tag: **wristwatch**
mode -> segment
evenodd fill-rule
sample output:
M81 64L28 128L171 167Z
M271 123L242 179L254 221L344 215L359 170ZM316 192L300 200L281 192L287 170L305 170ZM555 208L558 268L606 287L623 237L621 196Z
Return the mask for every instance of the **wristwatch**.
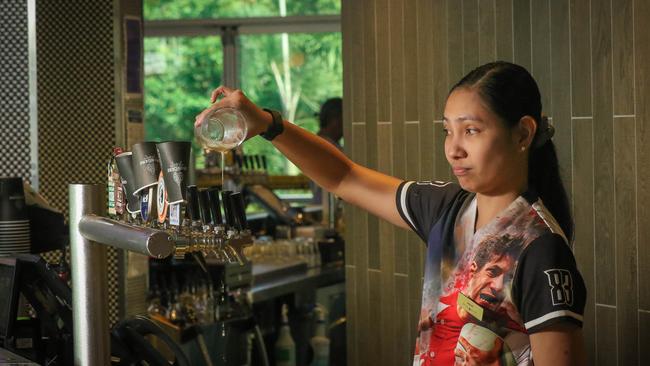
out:
M271 141L277 136L283 132L284 128L283 123L283 119L281 114L279 111L263 108L263 110L271 114L272 118L272 122L266 131L260 134L263 137L269 141Z

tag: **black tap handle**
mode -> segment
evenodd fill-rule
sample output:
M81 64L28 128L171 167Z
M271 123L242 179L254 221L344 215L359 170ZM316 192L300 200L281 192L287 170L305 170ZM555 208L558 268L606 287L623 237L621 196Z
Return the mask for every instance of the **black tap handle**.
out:
M262 167L264 172L266 172L268 167L267 164L267 159L265 155L263 155L261 156L262 162Z
M201 220L204 225L213 224L211 216L210 204L210 200L209 195L207 189L200 189L199 192L199 204L200 208Z
M235 217L236 217L238 230L244 230L248 229L248 227L245 209L245 202L243 194L240 192L236 192L231 194L231 200Z
M191 185L187 187L187 212L189 212L189 216L190 220L195 221L200 221L200 212L199 199L198 190L196 185Z
M243 164L245 169L248 170L250 169L249 160L249 156L247 155L243 155Z
M261 169L262 167L261 161L260 159L260 155L255 155L255 159L257 167L257 169Z
M212 222L215 225L221 225L223 222L221 211L221 206L219 194L219 186L213 186L207 189L209 200L209 205Z
M233 210L231 197L232 191L222 191L221 194L222 201L224 209L224 214L226 221L227 226L231 227L235 227L235 219Z

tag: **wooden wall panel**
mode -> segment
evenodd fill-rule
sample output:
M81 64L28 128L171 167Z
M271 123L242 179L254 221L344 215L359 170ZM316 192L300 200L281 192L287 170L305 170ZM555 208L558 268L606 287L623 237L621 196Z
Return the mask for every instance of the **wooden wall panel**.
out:
M572 115L575 117L587 117L592 115L591 90L591 71L590 58L591 52L589 39L590 39L590 0L570 0L570 21L571 27L570 31L571 57L571 85Z
M463 74L467 73L478 66L479 62L479 55L477 51L479 50L478 20L478 0L462 0L462 22L462 41L463 63Z
M612 11L613 51L613 66L612 71L615 82L613 86L614 104L614 115L632 115L635 113L634 102L634 56L634 48L633 39L634 31L633 26L635 22L631 21L633 18L633 0L617 0L611 4L616 10ZM648 32L647 23L641 23L637 37L645 37ZM594 2L598 4L602 2Z
M464 69L463 35L463 2L455 0L447 0L447 34L448 76L449 88L462 78Z
M531 10L530 1L521 1L513 0L513 26L514 62L530 70L532 65L532 61L531 28Z
M594 177L593 154L594 150L592 124L592 119L577 119L573 121L574 141L574 183L577 188L575 192L575 202L583 203L574 205L575 235L573 247L578 266L588 290L594 288L594 192L593 187ZM595 348L594 330L595 326L595 306L593 293L589 292L584 315L585 344L588 354L593 355ZM594 364L591 359L589 364Z
M376 24L376 49L377 55L376 59L377 67L377 120L381 122L391 121L390 101L391 97L391 82L390 58L388 56L390 44L389 23L389 0L375 0Z
M556 130L553 140L556 148L562 176L567 190L571 191L572 185L572 174L571 153L572 149L571 114L571 90L568 86L571 75L571 52L568 40L570 36L569 0L553 0L551 4L551 18L553 22L551 29L551 99L552 109L550 115Z
M546 115L550 115L552 110L551 97L551 44L550 40L551 36L550 31L551 24L550 13L550 5L548 1L531 1L531 49L532 55L530 72L534 77L538 84L542 98L542 110Z
M636 179L635 156L635 117L621 117L614 120L615 189L616 201L615 212L616 232L616 284L617 310L619 355L618 360L620 365L629 365L638 364L638 343L629 340L637 339L638 323L637 257L636 212Z
M599 148L594 151L595 210L595 251L596 265L599 269L596 273L596 283L594 289L596 302L602 304L616 305L616 287L610 284L608 279L615 278L615 248L612 244L614 240L614 221L611 214L614 210L614 171L612 87L612 71L611 22L611 9L608 3L598 2L591 5L591 17L595 22L592 32L592 64L594 109L593 110L595 143Z
M419 145L422 152L419 156L418 160L420 173L418 179L430 179L433 175L434 158L433 151L434 144L433 137L433 113L434 109L433 104L434 98L433 53L433 25L431 20L433 13L433 2L429 0L417 0L417 40L418 56L417 61L418 79L419 79L417 91L418 107L418 114L417 119L420 123Z
M496 24L496 32L497 36L496 45L496 55L498 60L513 61L514 59L513 22L513 0L495 0Z
M479 42L478 57L478 64L481 65L491 61L495 61L497 52L496 47L496 7L495 0L479 0L479 8L478 12L479 18L479 23L478 38Z
M417 0L403 0L404 30L403 42L404 48L404 55L410 55L410 57L404 57L404 72L403 76L405 83L405 93L403 97L405 100L405 121L418 121L418 87L419 81L418 62L419 55L418 38L417 9Z
M650 66L650 32L647 32L647 24L650 24L650 3L646 1L635 1L634 6L634 31L635 37L634 41L635 71L635 108L637 116L636 125L637 199L638 238L639 290L639 308L650 311L650 205L644 204L650 201Z
M596 337L596 365L601 366L606 366L617 365L617 356L618 352L616 334L616 308L608 306L596 306L596 313L597 324Z
M381 317L385 304L382 300L381 292L384 291L382 284L382 278L380 270L368 270L368 289L369 293L368 297L369 305L367 309L369 322L367 326L367 331L366 333L368 337L367 342L366 356L363 362L369 365L377 365L382 364L381 352L379 352L382 341L381 334L386 331L382 326Z

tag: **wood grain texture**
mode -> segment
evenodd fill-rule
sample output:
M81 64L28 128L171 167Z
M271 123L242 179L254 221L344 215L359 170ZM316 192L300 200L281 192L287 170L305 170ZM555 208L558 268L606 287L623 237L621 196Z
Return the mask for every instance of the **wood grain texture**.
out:
M447 46L448 66L448 76L449 88L459 81L463 77L464 73L463 30L463 26L462 22L463 16L462 1L452 0L447 0L447 16L448 20L447 25L447 36L448 42Z
M417 92L419 91L418 86L420 82L418 68L418 60L419 56L418 39L417 8L417 0L403 0L404 27L404 35L403 39L404 49L404 68L405 92L404 96L405 102L405 121L414 121L418 120L418 99Z
M572 149L571 96L571 90L567 82L571 79L570 49L568 40L570 35L569 8L569 0L551 1L551 45L552 49L551 58L551 88L552 110L550 114L556 130L553 140L556 148L562 176L566 188L571 195L572 187L572 174L571 153Z
M431 16L433 24L433 113L433 120L442 120L443 111L450 85L448 73L448 35L447 0L438 0L433 2L433 7Z
M395 339L402 335L397 333L397 322L395 321L396 305L394 267L394 255L395 251L393 239L393 225L385 221L380 221L381 272L381 289L380 293L382 308L380 323L383 330L379 335L381 346L380 352L383 362L379 364L389 365L396 364L396 354L397 352Z
M498 60L511 61L515 60L513 52L514 48L513 33L513 0L495 0L496 16L496 32L497 36L496 43L496 56Z
M495 0L479 0L478 10L479 22L478 38L479 42L478 57L478 64L481 65L490 62L495 61L497 52L496 47L496 9Z
M377 140L377 131L378 99L377 66L376 33L375 20L376 16L375 11L375 0L363 0L364 6L363 24L364 44L363 55L365 100L364 104L365 110L365 114L364 123L366 121L365 140L370 142L366 144L366 157L365 166L371 169L376 169L377 165L377 161L376 150L374 146Z
M419 51L417 60L418 80L419 78L417 95L418 101L418 115L417 119L420 123L419 145L421 153L418 160L419 168L418 180L423 176L431 176L433 173L433 154L428 152L433 151L433 140L432 136L433 132L434 90L434 75L433 77L434 64L433 33L434 25L431 19L433 12L433 2L430 0L417 0L417 47Z
M647 349L646 345L650 344L650 311L640 311L639 314L639 350L639 360L643 360L647 359Z
M591 7L592 31L592 65L594 109L594 140L597 147L594 152L595 206L595 251L596 265L599 269L596 273L596 302L602 304L616 305L616 286L611 282L615 277L615 258L614 235L615 223L611 216L614 211L615 194L614 189L613 110L612 105L612 73L611 22L610 5L602 1L593 3Z
M407 276L396 275L395 278L396 312L394 315L394 319L397 324L397 330L398 336L395 340L397 352L395 365L403 365L412 364L414 343L411 342L411 335L409 322L410 317L409 298L409 280Z
M390 74L391 96L390 100L391 110L391 121L393 124L393 174L397 177L404 177L406 161L405 159L404 138L405 103L404 96L406 91L404 81L404 53L403 44L404 30L403 5L401 1L389 1L390 47L388 51L390 55Z
M571 30L570 40L571 44L571 84L572 116L577 117L587 117L592 115L591 86L591 69L590 58L591 52L589 39L590 39L590 0L570 0Z
M532 66L531 31L531 9L529 1L519 1L513 0L513 23L514 31L513 35L514 53L514 62L530 70Z
M346 265L345 271L346 275L346 327L347 359L347 363L351 365L359 365L358 339L358 334L359 322L357 316L357 299L356 276L356 267L352 266Z
M365 104L362 102L365 101L365 87L364 57L364 45L363 12L363 1L354 1L351 6L351 12L353 15L352 23L349 29L352 29L350 40L350 57L353 61L352 66L351 83L352 95L356 103L351 104L352 110L352 122L361 122L365 121Z
M595 270L594 261L594 192L593 187L594 179L593 160L594 146L593 141L592 120L587 119L573 120L574 140L574 183L576 187L575 194L575 202L581 203L575 205L573 210L575 227L575 237L573 248L577 263L587 289L587 300L583 323L585 343L587 354L593 355L595 350L595 342L594 331L595 327L594 300L594 274ZM602 270L599 266L598 273Z
M466 74L475 68L479 65L479 56L478 52L479 46L478 23L478 0L462 0L462 22L463 66L463 74Z
M636 195L635 140L635 119L628 117L614 119L615 190L616 200L615 212L616 230L616 266L617 320L618 348L619 346L618 361L620 365L631 365L639 363L637 342L631 341L638 338L638 322L637 318L638 302L637 276Z
M376 26L376 31L377 71L376 77L377 79L377 120L381 122L391 121L390 107L391 91L391 76L389 50L390 45L389 22L389 0L375 0Z
M550 15L550 6L548 1L531 1L531 45L532 55L530 72L534 77L538 85L542 98L542 112L548 115L552 112L551 93L551 57L550 26L551 22Z
M616 308L597 306L596 311L597 326L596 333L596 365L601 366L606 366L617 365L617 342L615 330L616 328Z
M647 32L647 24L650 24L650 3L646 1L634 1L634 32L635 36L634 45L635 65L636 117L637 177L637 201L641 203L650 202L650 66L650 32ZM650 237L650 206L646 204L637 204L639 249L639 307L650 311L650 245L647 244Z
M368 289L369 293L368 298L368 307L366 310L368 314L368 318L369 322L367 326L368 343L367 356L364 362L370 365L381 365L385 361L381 357L380 349L382 342L381 333L385 332L381 322L383 309L386 305L383 301L381 293L383 291L381 273L377 271L371 270L368 273Z
M618 0L612 3L613 10L612 14L613 48L613 67L612 71L615 82L613 86L614 104L614 115L631 115L635 114L634 99L634 41L633 36L635 32L633 25L638 24L639 27L637 37L646 37L643 33L648 34L647 22L639 24L632 21L633 17L633 0ZM639 65L647 69L647 65Z

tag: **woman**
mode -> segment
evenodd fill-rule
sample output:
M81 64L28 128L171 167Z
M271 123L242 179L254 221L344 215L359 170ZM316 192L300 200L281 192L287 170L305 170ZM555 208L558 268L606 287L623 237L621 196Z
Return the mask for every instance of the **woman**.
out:
M560 179L557 159L552 141L553 129L542 115L540 93L532 76L522 67L507 62L493 62L473 70L453 87L448 97L444 111L445 155L459 183L427 182L406 182L355 164L333 146L309 132L282 120L278 113L260 109L247 99L241 91L220 87L212 93L212 109L228 106L240 109L249 120L249 136L263 135L315 182L350 203L358 206L398 226L415 231L427 245L422 307L413 365L533 365L576 365L585 363L581 329L586 290L569 246L573 233L573 225L565 190Z

